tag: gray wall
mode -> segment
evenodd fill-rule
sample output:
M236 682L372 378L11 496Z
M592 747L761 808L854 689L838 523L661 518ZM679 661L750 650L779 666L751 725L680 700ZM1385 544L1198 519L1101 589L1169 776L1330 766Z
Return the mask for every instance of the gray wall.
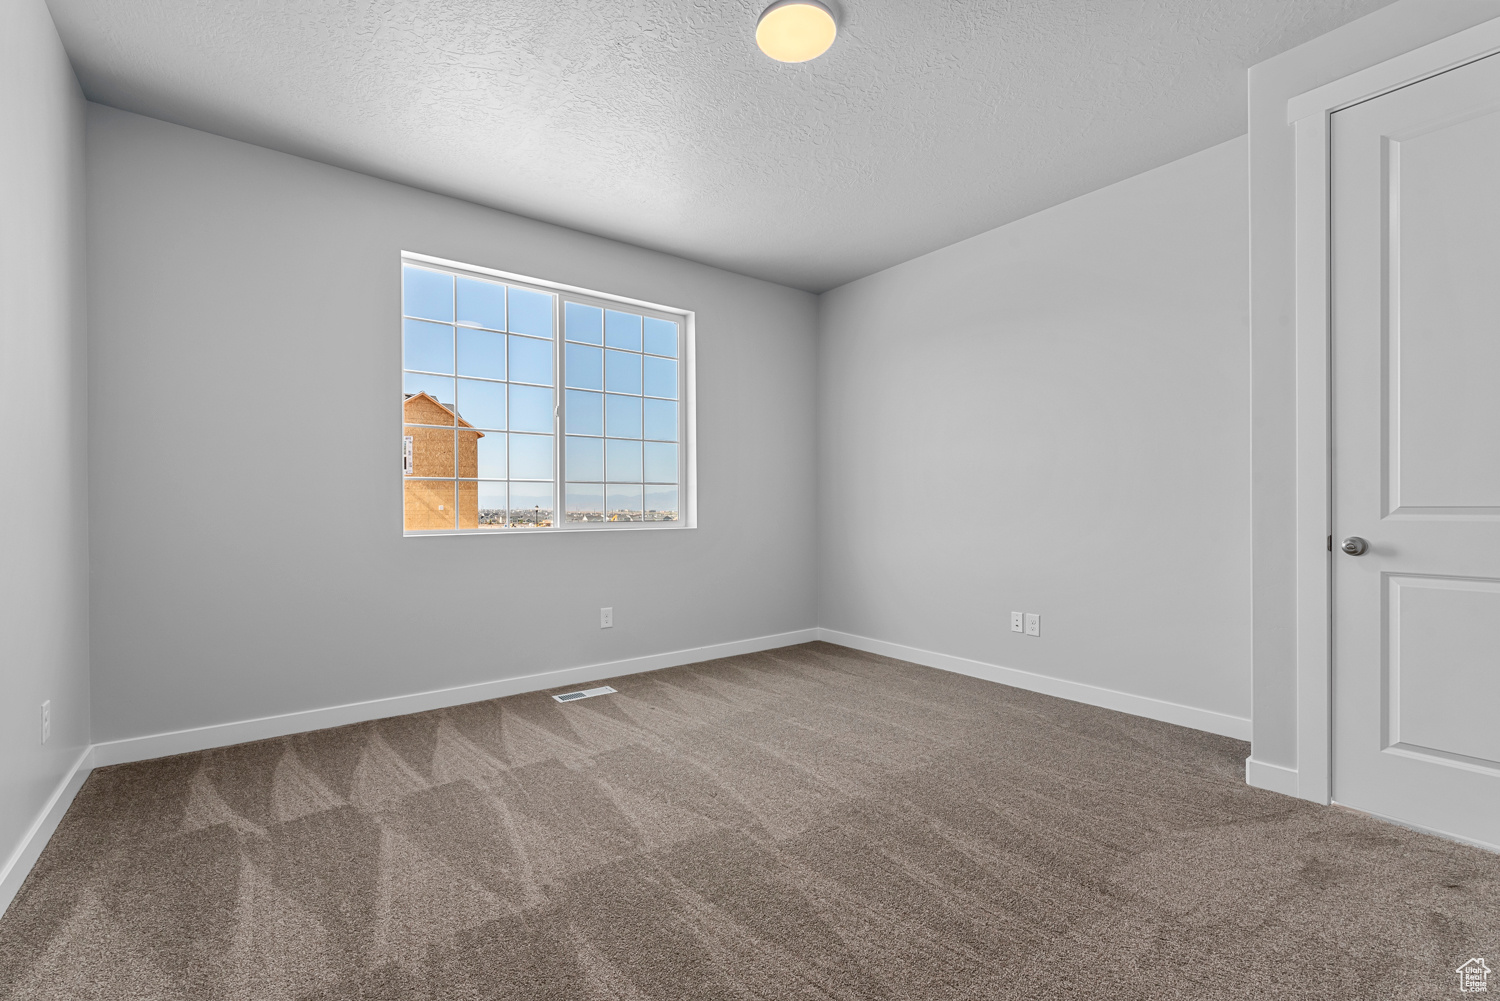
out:
M820 624L829 628L1241 717L1250 713L1246 141L1240 138L832 291L822 301L819 377L820 465ZM1042 613L1040 639L1009 632L1010 609Z
M4 865L90 739L87 610L87 428L83 267L84 262L83 99L42 0L8 0L0 5L0 237L0 359L6 476L0 495L0 868ZM40 744L39 714L43 699L53 702L53 734L46 747Z
M90 392L95 740L108 740L453 686L810 627L815 624L814 296L101 106L89 106ZM403 539L394 401L400 388L398 254L404 249L697 310L700 528L681 531ZM598 608L615 607L615 628L599 630Z
M1500 6L1493 0L1402 0L1255 66L1249 70L1251 233L1253 436L1253 522L1254 708L1253 758L1289 769L1298 766L1296 639L1296 513L1295 220L1294 129L1287 122L1287 101L1292 97L1497 16Z

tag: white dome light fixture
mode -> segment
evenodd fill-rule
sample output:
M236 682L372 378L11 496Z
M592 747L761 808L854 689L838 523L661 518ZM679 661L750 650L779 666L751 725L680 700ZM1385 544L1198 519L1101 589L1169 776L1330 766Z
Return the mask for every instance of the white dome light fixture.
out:
M832 11L818 0L778 0L765 9L760 16L756 31L757 46L767 55L780 62L797 63L808 61L821 55L829 49L835 40L837 27Z

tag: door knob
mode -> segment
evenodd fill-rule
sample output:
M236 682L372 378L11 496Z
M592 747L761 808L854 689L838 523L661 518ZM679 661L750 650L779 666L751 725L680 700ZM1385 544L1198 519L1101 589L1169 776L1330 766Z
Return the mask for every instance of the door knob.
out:
M1368 547L1365 539L1355 536L1344 539L1341 547L1343 552L1351 556L1359 556L1364 554Z

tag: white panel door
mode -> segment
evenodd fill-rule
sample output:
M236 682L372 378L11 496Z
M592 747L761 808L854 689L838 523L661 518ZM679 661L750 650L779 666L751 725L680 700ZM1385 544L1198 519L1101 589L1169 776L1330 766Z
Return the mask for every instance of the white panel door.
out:
M1332 207L1333 799L1357 809L1488 845L1500 845L1500 55L1461 67L1332 115ZM1366 540L1363 555L1343 551L1348 538Z

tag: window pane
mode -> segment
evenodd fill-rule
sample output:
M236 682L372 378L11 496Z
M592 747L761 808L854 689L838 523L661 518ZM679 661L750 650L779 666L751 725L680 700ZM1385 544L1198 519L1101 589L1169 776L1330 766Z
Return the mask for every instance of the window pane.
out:
M549 338L553 337L552 295L522 288L509 287L509 331Z
M644 489L645 494L644 505L645 510L644 521L678 521L678 488L674 485L647 485Z
M504 334L463 328L459 328L457 337L458 345L458 374L493 379L504 379L506 375L506 338Z
M459 478L474 478L478 476L477 444L483 433L478 431L460 427L456 434L456 473Z
M633 438L640 438L642 425L642 400L637 397L606 395L606 432L610 437Z
M674 441L678 439L677 406L675 402L665 400L645 399L645 437L660 440Z
M502 429L506 428L506 386L502 383L480 381L468 379L458 379L457 413L460 419L476 427Z
M552 525L554 488L552 483L515 482L511 481L509 493L509 514L510 528L546 527Z
M477 486L477 527L482 529L501 528L505 526L506 502L506 484L502 482L479 482Z
M640 521L642 509L642 487L638 484L633 486L613 484L606 486L605 508L607 521Z
M603 343L602 325L603 321L603 312L601 308L569 302L566 306L566 339L598 345Z
M602 480L604 465L604 444L602 439L568 436L566 442L566 478L570 480Z
M581 434L603 435L604 431L603 424L603 396L598 393L569 390L567 394L567 430Z
M493 478L502 479L507 476L507 435L500 433L490 432L477 440L477 476L483 478Z
M637 441L607 439L606 444L606 479L610 481L639 483L642 479L642 459L641 442Z
M458 276L456 292L458 322L498 330L505 330L505 286L499 283Z
M646 395L673 399L677 399L677 361L649 356L644 358L644 390Z
M602 484L594 483L568 483L566 487L567 522L602 522L604 518L604 488Z
M453 370L453 330L451 326L418 320L406 319L404 323L403 352L404 368L451 374Z
M455 473L455 433L453 429L404 425L403 436L412 438L412 477L453 477Z
M452 413L441 408L438 403L450 408L454 405L454 379L447 377L406 373L403 376L403 393L406 398L405 407L407 415L404 419L413 423L424 423L453 424ZM431 400L413 399L415 394L425 393Z
M603 389L603 351L599 348L570 343L566 347L566 386L597 390Z
M457 485L457 505L458 525L459 529L474 529L478 527L478 514L477 507L478 485L474 480L460 481Z
M645 352L672 357L677 357L677 340L678 326L675 322L647 317L644 321L644 330Z
M511 336L509 340L510 362L510 380L551 386L552 381L553 341Z
M407 479L404 485L404 527L409 531L452 529L456 527L455 483L451 480L419 480Z
M606 346L640 352L642 345L642 318L638 315L611 310L606 310L605 340Z
M642 381L641 356L637 354L611 350L606 352L606 389L612 392L640 394Z
M550 433L554 426L553 390L549 388L512 385L510 389L511 430Z
M454 318L453 308L454 282L453 275L410 266L403 266L403 310L406 315L442 321L452 322ZM451 514L451 502L448 509Z
M515 479L540 479L551 480L554 475L553 435L510 434L510 478Z
M644 480L662 483L676 483L678 479L678 448L676 444L657 442L646 442L644 448Z

